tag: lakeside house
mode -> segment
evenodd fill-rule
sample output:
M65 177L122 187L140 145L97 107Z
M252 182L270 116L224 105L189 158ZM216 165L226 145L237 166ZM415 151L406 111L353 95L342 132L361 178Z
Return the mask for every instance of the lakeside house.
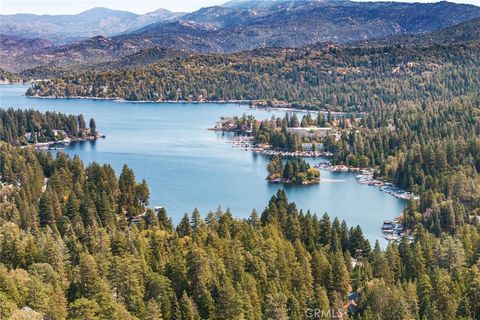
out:
M287 131L293 133L297 134L300 137L307 137L311 138L316 137L325 138L333 129L329 127L316 127L310 126L312 127L291 127L287 128Z
M323 143L302 143L302 151L309 151L307 152L314 151L323 151L325 148Z

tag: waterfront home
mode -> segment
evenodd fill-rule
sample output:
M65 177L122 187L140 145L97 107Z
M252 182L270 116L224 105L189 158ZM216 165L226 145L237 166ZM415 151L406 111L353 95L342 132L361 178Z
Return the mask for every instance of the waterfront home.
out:
M332 128L328 127L315 127L311 126L313 127L291 127L287 128L288 133L289 132L294 133L301 137L309 137L311 138L316 137L325 138L332 130Z
M302 151L309 151L307 152L314 151L323 151L324 149L324 144L322 143L302 143Z

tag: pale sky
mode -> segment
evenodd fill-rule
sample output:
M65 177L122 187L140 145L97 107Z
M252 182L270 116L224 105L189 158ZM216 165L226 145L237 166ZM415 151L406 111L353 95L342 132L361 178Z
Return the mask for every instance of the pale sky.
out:
M173 11L191 12L203 7L221 4L229 0L0 0L0 14L26 13L45 14L74 14L96 7L106 7L112 9L123 10L133 12L140 14L146 13L160 8L164 8ZM480 0L449 0L453 2L474 4L480 7ZM435 1L419 0L414 2L433 2ZM409 2L413 1L404 0Z

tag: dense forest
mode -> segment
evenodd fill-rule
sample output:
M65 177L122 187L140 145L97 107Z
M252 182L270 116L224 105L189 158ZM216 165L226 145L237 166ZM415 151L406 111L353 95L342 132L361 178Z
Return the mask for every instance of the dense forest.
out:
M320 173L318 169L310 167L310 166L306 161L301 158L288 159L284 162L281 157L275 155L271 160L267 166L268 175L267 179L271 182L277 182L297 184L312 184L320 182Z
M83 115L73 116L75 115L67 115L55 112L50 112L42 113L36 110L4 109L0 109L0 141L4 141L14 145L23 145L61 140L65 138L82 139L90 136L95 137L97 134L95 120L90 119L88 128L84 119Z
M203 55L197 54L164 59L150 66L123 70L90 72L74 71L63 77L35 83L28 91L28 95L66 97L85 96L131 100L167 101L264 100L275 100L290 103L294 106L313 109L324 108L346 111L370 110L376 106L408 101L440 100L451 99L469 92L478 91L480 87L480 49L478 41L464 44L422 46L346 47L331 46L325 49L306 48L296 49L269 48L225 55Z
M401 218L408 235L382 249L378 243L371 245L359 228L322 213L303 212L280 191L274 195L261 213L253 210L249 219L238 219L228 210L186 214L175 227L164 208L150 210L148 182L137 180L133 171L125 165L118 177L111 166L93 163L86 167L78 157L71 159L61 152L56 155L15 147L28 130L45 133L54 128L85 128L76 116L2 110L0 153L0 319L18 319L280 319L332 318L371 319L477 319L480 315L480 49L476 41L463 44L420 46L350 47L318 49L263 49L227 55L191 55L162 60L149 67L113 71L81 72L35 84L27 93L31 95L90 96L136 100L221 100L240 99L288 102L291 106L369 112L359 119L326 115L257 120L251 117L234 118L234 128L250 131L256 142L273 144L274 148L296 150L304 140L285 129L289 127L332 126L337 132L319 140L332 155L332 163L375 167L375 175L421 196L409 202ZM293 177L293 170L276 160L271 170Z
M375 246L372 250L358 227L349 229L344 222L297 211L295 204L289 203L282 191L274 197L260 216L255 212L246 220L234 219L231 212L218 210L202 219L198 210L184 217L175 229L163 209L156 213L144 207L148 202L148 188L144 182L136 183L134 173L125 166L118 179L110 166L93 164L85 169L78 157L71 160L61 153L54 159L48 154L13 148L3 144L1 148L0 165L2 177L0 212L0 282L1 318L28 314L29 319L65 319L195 319L206 318L229 319L301 319L308 309L343 310L349 291L359 292L356 311L352 316L361 318L406 319L421 317L428 319L474 319L479 310L480 278L479 270L480 236L477 225L459 221L454 230L440 223L439 238L427 231L421 224L416 226L413 244L405 238L398 244L392 244L384 251ZM25 305L34 310L17 310Z
M2 181L0 204L0 318L58 319L304 319L313 310L324 310L323 318L331 318L331 314L344 315L350 310L352 318L373 319L471 319L480 313L480 233L477 226L460 222L455 230L442 229L442 234L437 238L421 225L416 226L413 243L406 238L382 251L377 244L372 248L359 227L349 228L344 221L297 210L281 190L273 197L260 215L253 211L249 219L235 219L229 210L205 213L204 219L196 209L174 228L165 210L153 211L147 208L149 196L148 187L145 182L137 182L133 171L125 165L118 179L111 167L94 163L85 168L79 158L69 159L63 152L54 157L47 153L15 148L2 143L0 157ZM346 309L350 292L358 294L355 308ZM16 185L9 185L8 181L18 181Z
M422 222L438 235L445 227L451 232L465 220L469 222L480 214L480 111L479 106L480 98L478 93L447 101L419 105L407 103L387 108L379 108L358 122L359 130L344 131L340 140L326 139L325 147L334 154L332 162L356 166L360 164L376 167L378 176L393 182L399 187L419 194L421 198L418 207L410 208L407 224L412 227L417 223ZM419 212L423 213L428 212L422 216Z

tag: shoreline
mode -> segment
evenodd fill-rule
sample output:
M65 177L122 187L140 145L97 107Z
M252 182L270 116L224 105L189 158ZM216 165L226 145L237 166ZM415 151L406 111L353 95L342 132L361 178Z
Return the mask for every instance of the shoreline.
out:
M378 187L379 191L389 194L398 199L409 201L410 200L418 200L421 198L412 192L407 191L400 188L396 186L392 183L388 181L379 179L375 179L373 176L375 170L373 168L369 167L364 168L360 167L353 167L345 165L332 165L329 163L323 162L315 165L316 168L333 172L347 172L354 173L356 172L361 174L356 176L357 183L372 186Z
M116 97L116 98L88 96L40 96L36 95L32 96L24 95L28 98L47 99L66 99L79 100L83 99L90 100L103 100L121 103L157 103L180 104L201 104L205 103L218 104L227 104L248 105L250 109L256 110L273 111L295 112L319 114L320 113L326 113L330 112L332 115L343 116L351 114L360 115L367 115L367 112L355 112L333 111L325 109L321 109L317 110L297 108L277 107L260 106L253 104L256 100L204 100L200 101L192 100L193 101L185 100L158 100L154 101L148 100L128 100Z
M314 166L315 168L325 170L332 172L337 172L360 173L356 178L358 184L361 184L378 187L380 191L388 194L398 199L409 201L410 200L420 200L419 196L411 192L407 191L395 186L393 183L383 180L375 179L373 177L375 169L370 167L354 167L346 165L333 165L330 163L322 162ZM333 156L332 153L324 151L305 151L289 152L273 150L267 148L255 147L251 142L253 138L249 136L240 136L234 138L226 143L232 143L232 147L240 149L243 151L249 151L255 154L262 154L266 156L298 157L309 158L329 158ZM272 183L284 183L281 181L277 181L273 182L269 180Z
M306 185L310 185L319 184L321 181L321 179L317 180L308 181L300 183L295 183L289 180L287 180L283 178L269 179L267 176L266 180L270 183L275 184L295 185L300 185L298 186Z
M0 85L22 85L31 84L34 83L29 81L27 82L22 81L12 82L8 80L2 80L1 82L0 80Z
M40 96L36 95L34 96L24 95L28 98L41 99L55 99L88 100L103 100L116 102L121 103L158 103L181 104L201 104L205 103L220 104L232 104L245 105L250 104L251 100L231 100L199 101L177 100L158 100L154 101L148 100L135 100L137 101L122 99L124 98L110 98L106 97L84 96Z
M283 107L267 107L251 105L249 109L255 109L269 111L281 111L290 112L295 111L293 112L311 113L315 114L322 113L326 113L330 112L333 115L339 116L352 114L359 115L368 115L368 113L366 112L351 112L337 111L333 111L325 109L316 110L306 109L291 108Z
M323 151L299 151L291 152L287 151L273 150L269 148L258 146L254 146L251 142L253 138L249 136L241 136L235 137L226 143L232 143L232 147L241 149L243 151L249 151L255 154L262 154L268 156L296 157L307 157L311 158L322 157L330 157L333 155L329 152ZM235 132L233 131L227 131L221 130L209 129L209 130L217 132L221 131L226 132Z
M105 138L105 135L99 134L96 136L90 136L83 138L70 138L68 137L61 140L53 141L42 142L24 145L19 148L33 148L36 150L62 150L71 144L81 142L95 141L101 138Z

